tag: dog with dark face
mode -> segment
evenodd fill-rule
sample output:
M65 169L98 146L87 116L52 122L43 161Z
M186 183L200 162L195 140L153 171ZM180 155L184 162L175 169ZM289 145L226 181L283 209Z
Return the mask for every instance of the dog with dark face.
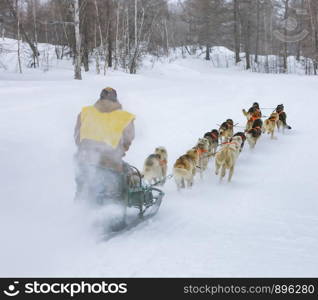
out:
M242 111L245 117L246 115L247 119L250 119L252 115L256 112L261 112L260 107L258 102L254 102L252 106L250 107L248 111L247 112L244 108Z
M262 127L263 123L261 119L258 119L253 122L252 128L248 130L246 135L247 139L248 142L251 149L255 148L255 146L262 133Z
M276 109L276 114L277 112L279 116L279 120L277 122L277 126L279 132L281 127L282 128L284 133L285 128L286 129L293 129L287 123L287 115L285 111L284 110L284 106L283 104L279 104Z
M210 131L212 132L207 132L204 136L209 142L209 154L213 156L215 155L219 142L219 133L217 129L214 129Z
M242 151L246 140L246 136L244 132L236 132L238 133L234 134L230 141L232 141L233 137L240 136L242 140L242 142L240 152Z
M271 139L275 139L274 133L276 126L276 125L279 120L279 116L277 112L273 112L269 118L265 120L263 129L263 133L266 133L271 135Z
M233 131L234 123L232 119L228 119L223 123L221 125L219 131L219 136L221 140L221 142L228 141L233 135Z
M192 187L195 174L196 174L196 170L199 159L198 153L196 149L191 149L184 155L178 158L174 165L173 169L173 173L174 177L178 190L183 189L187 186L188 188Z
M247 119L246 129L245 130L247 131L251 129L254 121L261 118L262 116L262 114L258 103L256 102L254 103L253 103L252 107L247 111L244 109L242 110L244 115Z

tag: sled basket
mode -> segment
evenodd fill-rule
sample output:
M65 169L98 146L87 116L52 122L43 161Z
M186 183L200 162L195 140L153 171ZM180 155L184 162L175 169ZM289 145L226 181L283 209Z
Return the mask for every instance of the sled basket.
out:
M139 171L135 168L130 166L128 174L128 194L127 205L130 209L131 207L139 209L139 215L141 218L144 217L145 213L153 215L157 213L161 204L164 194L161 190L156 188L152 186L144 186L142 182L142 177Z

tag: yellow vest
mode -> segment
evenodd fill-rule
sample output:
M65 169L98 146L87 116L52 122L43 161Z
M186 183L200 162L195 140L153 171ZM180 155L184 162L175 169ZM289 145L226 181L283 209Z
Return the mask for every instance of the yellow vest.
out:
M93 106L87 106L82 109L81 116L80 141L84 139L94 140L95 141L105 143L116 149L122 137L125 128L134 120L135 116L125 111L119 110L114 111L109 113L103 113L98 110Z

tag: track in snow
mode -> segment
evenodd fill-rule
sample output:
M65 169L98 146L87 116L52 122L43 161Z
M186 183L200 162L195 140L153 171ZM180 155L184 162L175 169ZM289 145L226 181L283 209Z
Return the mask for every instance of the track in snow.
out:
M314 134L317 130L316 120L317 78L280 75L265 75L210 68L206 63L196 59L178 60L170 65L157 65L154 69L135 76L115 72L105 77L86 74L86 80L80 83L67 79L72 71L58 69L46 74L30 73L27 81L0 81L0 165L1 171L0 209L0 233L3 238L0 260L1 276L170 276L317 276L318 222L316 141ZM74 189L72 157L75 150L72 137L76 115L82 106L93 102L105 85L116 87L125 108L137 114L136 139L126 158L131 164L141 167L146 156L161 144L168 149L170 170L176 158L194 145L199 137L227 118L232 118L235 122L246 123L241 111L257 100L262 106L271 107L284 103L293 130L273 141L267 136L263 136L253 152L245 148L238 161L232 184L218 182L212 162L202 183L197 177L194 189L178 193L172 180L164 187L166 194L158 215L133 229L104 243L96 242L97 237L91 225L94 215L75 206L73 202ZM6 79L5 74L0 73L0 79Z

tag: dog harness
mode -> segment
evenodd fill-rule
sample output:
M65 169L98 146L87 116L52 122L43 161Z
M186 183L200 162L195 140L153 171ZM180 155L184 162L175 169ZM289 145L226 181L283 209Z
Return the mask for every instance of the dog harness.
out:
M203 155L203 154L208 152L209 151L204 149L198 148L197 147L197 152L199 156Z
M163 166L167 165L167 160L160 160L160 165Z
M255 127L249 130L253 130L253 129L257 130L261 130L261 127L257 126L258 127Z
M276 117L270 117L268 120L272 122L276 122Z

